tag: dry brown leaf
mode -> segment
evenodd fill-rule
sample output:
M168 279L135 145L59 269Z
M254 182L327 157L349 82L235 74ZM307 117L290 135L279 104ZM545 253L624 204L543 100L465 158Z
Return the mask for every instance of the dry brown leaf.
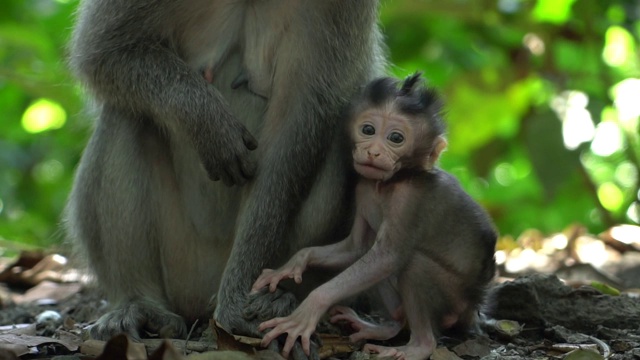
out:
M69 316L65 316L62 324L64 329L67 330L75 330L76 320Z
M70 332L63 330L57 330L56 332L56 336L60 341L64 341L67 344L73 344L78 350L80 347L83 343L84 342L81 336L81 335Z
M152 353L161 347L163 342L169 342L174 349L179 353L202 352L213 351L217 349L214 343L209 342L195 341L186 341L183 339L142 339L141 341L146 347L148 353Z
M99 360L105 360L128 359L129 339L124 335L117 335L104 344L103 349L101 353L97 358ZM146 359L146 352L145 355L143 359Z
M80 353L85 355L94 356L94 357L99 355L103 352L106 342L99 340L90 339L83 342L80 347Z
M29 348L25 346L21 345L0 344L0 359L5 360L19 360L19 356L25 355L29 353Z
M12 345L20 345L25 346L29 348L34 348L46 344L58 344L63 346L72 352L77 350L78 348L77 344L61 339L55 339L46 337L25 335L19 334L13 334L10 333L6 334L0 334L0 346L9 344Z
M31 268L24 270L20 275L25 282L32 285L36 285L43 281L47 281L62 282L62 273L67 262L66 258L57 254L50 254L43 258Z
M35 323L31 324L21 324L17 325L16 324L14 328L4 329L0 329L5 334L25 335L34 336L36 335L37 327Z
M211 320L210 325L217 336L218 350L231 350L240 351L250 355L254 355L258 353L257 349L261 349L261 339L257 338L235 335L230 334L225 330L216 322ZM344 337L332 334L318 334L322 342L322 346L318 351L320 359L325 359L338 354L346 354L354 352L361 347L350 342L348 337ZM262 355L258 354L258 358L263 358L260 356L266 356L266 352Z
M84 342L80 348L80 352L85 355L95 356L99 355L95 360L146 360L147 358L146 347L141 343L132 342L126 335L121 334L113 337L107 342L96 340L88 340Z
M458 356L463 357L463 356L482 357L487 356L491 351L491 347L486 343L486 339L479 337L477 338L468 340L454 347L453 350Z
M348 337L340 336L332 334L319 334L322 345L319 350L319 355L320 359L324 359L340 354L348 354L360 349L360 346L351 342Z
M23 295L14 296L14 301L19 304L41 301L44 299L58 302L68 297L77 293L82 289L82 285L77 283L68 283L62 284L48 281L44 281L30 289Z
M198 354L191 355L184 359L188 360L253 360L260 359L255 357L239 351L233 351L227 350L225 351L214 351Z
M453 352L448 349L445 347L439 347L434 350L434 351L430 358L432 360L463 360Z
M149 356L149 360L183 360L184 358L172 345L169 341L163 341L160 347L154 352Z
M256 352L254 346L241 341L221 327L215 320L211 320L210 325L217 339L218 350L227 350L240 351L247 354L255 354ZM243 337L239 337L240 339L251 341L253 344L255 339L251 338ZM257 345L259 345L261 339L256 339L258 340Z
M587 350L592 351L598 353L598 346L595 344L577 344L561 343L557 343L559 344L554 344L550 347L554 350L563 353L568 353L577 350Z
M0 272L0 281L11 285L25 286L23 285L32 286L30 283L26 283L22 273L26 270L31 269L45 257L42 251L37 250L35 251L22 251L19 257L16 261L9 265Z
M259 350L255 356L256 359L261 360L287 360L282 357L282 355L272 350L261 350L260 352Z

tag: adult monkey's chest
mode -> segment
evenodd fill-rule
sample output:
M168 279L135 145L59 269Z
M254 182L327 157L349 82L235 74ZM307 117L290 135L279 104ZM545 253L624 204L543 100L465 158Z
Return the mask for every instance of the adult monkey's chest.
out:
M287 37L292 35L291 23L300 3L300 0L253 0L246 10L242 45L243 57L243 64L247 72L249 85L251 91L266 98L270 98L273 75L278 64L279 49L282 43ZM295 54L283 54L288 57Z
M195 69L212 68L214 75L221 65L236 53L241 53L242 65L251 91L266 98L270 95L273 76L277 64L280 45L291 33L290 24L299 8L299 0L186 0L192 5L191 9L199 9L199 11L192 11L180 21L180 25L185 56L188 63Z

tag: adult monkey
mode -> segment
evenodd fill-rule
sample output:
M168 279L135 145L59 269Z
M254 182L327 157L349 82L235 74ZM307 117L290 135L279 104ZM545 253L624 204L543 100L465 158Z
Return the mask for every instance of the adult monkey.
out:
M71 66L97 100L99 114L96 127L80 163L66 213L68 233L86 252L89 264L114 307L92 327L92 336L103 339L122 331L139 338L141 329L175 336L186 335L185 322L205 316L209 299L218 291L216 319L236 333L255 333L257 323L243 319L242 313L248 291L262 268L276 266L299 248L331 239L345 217L349 160L339 141L341 110L359 86L381 73L383 66L377 22L378 0L85 0L81 3L71 45ZM270 298L262 297L254 300L254 309L270 309L263 317L281 316L288 308L287 302L269 304ZM247 187L225 187L218 179L228 185L249 183Z

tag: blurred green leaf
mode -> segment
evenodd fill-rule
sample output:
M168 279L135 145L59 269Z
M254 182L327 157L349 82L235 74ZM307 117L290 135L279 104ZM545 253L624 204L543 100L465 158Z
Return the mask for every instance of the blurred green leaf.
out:
M557 24L561 24L567 21L571 15L571 7L576 0L537 0L535 8L533 10L532 16L536 21L553 23Z
M560 186L562 186L572 174L576 172L580 166L579 157L579 153L575 151L566 151L562 137L561 124L558 118L552 112L548 111L535 114L528 119L525 142L533 167L541 182L545 190L546 195L550 198L555 195Z

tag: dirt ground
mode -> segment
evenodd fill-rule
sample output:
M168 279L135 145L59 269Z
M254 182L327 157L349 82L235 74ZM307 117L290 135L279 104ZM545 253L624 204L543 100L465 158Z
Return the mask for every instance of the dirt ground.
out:
M605 271L583 263L556 267L552 275L529 269L530 274L508 279L502 278L488 290L488 306L482 311L486 316L479 333L465 339L442 337L431 359L640 359L640 291L640 257L638 252L627 252ZM173 340L160 351L162 339L146 339L143 345L132 345L121 339L112 340L105 350L105 343L88 340L84 329L107 310L107 303L101 298L99 289L91 289L81 285L82 276L71 275L52 263L43 264L41 257L35 266L38 270L21 277L12 276L34 268L34 264L8 265L0 278L4 284L0 289L0 359L41 359L46 358L69 359L144 359L155 352L149 359L177 360L182 359L279 359L278 354L255 347L257 339L235 338L207 324L199 324L193 330L188 340ZM349 334L325 322L318 329L324 344L319 353L323 359L361 359L376 358L358 351L363 344L350 344L344 336ZM406 339L406 332L386 344L401 345ZM501 275L507 275L503 265ZM613 283L618 288L606 286Z

